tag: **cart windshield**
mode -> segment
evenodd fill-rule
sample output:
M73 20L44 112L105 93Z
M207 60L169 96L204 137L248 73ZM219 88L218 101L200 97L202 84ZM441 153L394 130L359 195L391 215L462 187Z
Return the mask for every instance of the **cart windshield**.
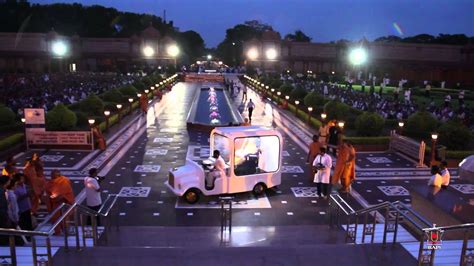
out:
M276 172L280 166L280 142L278 136L256 136L252 137L236 138L234 142L235 147L234 162L234 172L237 176Z
M212 149L217 150L219 150L221 156L228 165L230 162L230 144L228 138L224 136L218 134L214 134L213 137L214 141L213 142ZM210 153L211 157L213 152L211 149Z

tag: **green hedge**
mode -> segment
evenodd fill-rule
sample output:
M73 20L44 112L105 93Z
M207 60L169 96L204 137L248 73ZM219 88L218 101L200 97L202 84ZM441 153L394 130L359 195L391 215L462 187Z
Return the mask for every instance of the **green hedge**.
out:
M356 130L358 135L363 136L379 136L381 133L384 127L385 122L383 117L379 115L376 113L368 112L364 112L364 113L360 115L356 118L355 125Z
M4 105L0 105L0 125L9 125L15 123L16 117L15 113L9 108Z
M85 113L89 115L101 116L103 115L104 107L104 103L97 95L93 94L80 102L80 110Z
M437 131L439 134L439 143L445 145L448 149L453 150L464 150L469 149L469 145L472 138L472 134L470 130L464 125L458 121L452 120L444 123L439 127Z
M12 135L11 135L0 140L0 150L2 150L2 151L10 148L20 143L24 140L24 133L16 133Z
M124 99L124 95L117 89L112 89L100 95L99 97L105 102L122 103Z
M76 114L63 104L59 104L46 114L46 129L49 131L65 131L74 129L76 127L77 119Z
M405 131L408 136L413 137L419 139L430 139L430 134L435 131L438 125L438 121L431 113L424 111L418 111L410 116L407 120L405 128Z
M461 160L469 156L474 154L474 152L473 150L467 151L463 151L447 150L446 153L446 158L449 159L457 159Z

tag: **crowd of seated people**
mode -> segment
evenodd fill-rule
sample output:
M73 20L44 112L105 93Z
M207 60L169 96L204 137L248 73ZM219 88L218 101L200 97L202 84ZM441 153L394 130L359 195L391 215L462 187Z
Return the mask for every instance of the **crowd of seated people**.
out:
M71 104L84 99L91 94L100 94L110 89L126 85L132 83L139 78L135 75L128 75L112 73L77 72L73 73L35 74L8 74L0 75L0 104L4 104L20 115L22 114L22 109L30 107L43 108L50 111L54 106L60 103L67 104Z
M372 111L376 112L386 119L396 119L400 120L405 119L422 108L424 108L441 121L448 121L449 119L456 118L464 122L467 127L472 126L472 106L468 106L462 99L456 107L453 103L445 101L444 104L436 104L433 98L426 98L426 102L422 105L418 104L411 96L411 89L402 87L395 90L398 93L383 93L368 86L365 87L365 91L355 90L350 84L342 85L334 83L328 83L321 81L308 80L288 75L282 75L281 79L285 80L295 86L300 85L308 91L315 91L326 98L342 102L354 108L364 111ZM463 95L465 91L461 91Z

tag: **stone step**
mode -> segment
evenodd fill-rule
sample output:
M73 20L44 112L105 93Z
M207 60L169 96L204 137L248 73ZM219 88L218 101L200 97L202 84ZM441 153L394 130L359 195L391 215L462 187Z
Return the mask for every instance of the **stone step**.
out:
M116 266L135 265L250 265L349 265L353 266L364 265L416 265L416 261L399 245L382 248L380 244L368 245L350 245L342 244L330 245L324 244L309 246L297 246L293 245L274 247L202 247L202 243L194 243L193 247L168 248L150 247L103 247L87 248L80 252L66 252L61 249L53 259L55 265L66 265L70 266L81 265L112 265Z
M400 243L403 242L413 242L418 241L402 226L398 224L398 229L396 242ZM357 227L356 244L371 243L371 236L366 234L364 243L362 242L363 232L363 224L358 224ZM375 226L374 243L383 243L384 224L376 224ZM387 243L391 243L393 239L393 233L387 233ZM347 231L347 226L343 224L343 229ZM354 226L353 224L350 226Z
M142 246L157 247L193 247L197 245L207 247L218 247L223 245L235 247L252 246L300 246L322 244L337 244L344 243L344 233L340 230L330 230L327 225L320 225L312 226L301 225L297 226L234 226L231 233L225 232L223 240L221 238L220 227L202 226L151 227L153 226L146 227L132 226L120 227L119 231L112 230L108 237L107 246L121 246L138 247Z
M460 261L462 246L462 240L445 240L447 241L442 241L441 245L441 249L435 251L435 255L434 262L435 265L441 265L445 266L450 265L460 265ZM400 243L414 258L418 258L419 246L419 242L414 242L410 243ZM470 240L468 243L468 248L474 248L474 240Z
M17 263L18 266L30 266L34 265L33 262L32 250L31 247L16 247ZM9 256L10 254L10 249L7 247L0 247L0 257L5 256ZM46 254L47 252L46 248L45 247L41 247L36 250L38 250L38 254ZM53 247L51 250L53 256L60 249L57 247ZM38 258L38 261L42 259L46 261L47 260L47 256L43 256ZM1 258L0 260L0 264L1 266L3 261ZM10 259L6 259L7 262L11 262Z

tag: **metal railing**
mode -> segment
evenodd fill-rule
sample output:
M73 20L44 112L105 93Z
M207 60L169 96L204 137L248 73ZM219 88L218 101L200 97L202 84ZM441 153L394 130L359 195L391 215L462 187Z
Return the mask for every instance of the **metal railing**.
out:
M419 242L418 265L434 265L435 249L426 244L429 239L429 233L434 230L440 230L444 232L457 231L464 231L462 250L460 256L461 265L474 265L474 246L469 248L469 239L472 231L474 231L474 223L440 227L437 227L407 205L399 201L391 202L384 202L365 208L355 211L339 194L330 195L328 217L330 227L339 226L344 222L346 229L345 242L357 243L358 226L360 219L363 218L363 226L361 243L365 243L366 236L371 236L371 243L374 243L375 229L377 222L383 223L383 238L382 245L386 246L388 234L392 234L392 246L396 243L399 225L404 225L415 234ZM376 217L384 217L380 220ZM384 215L379 215L380 211Z
M15 266L17 265L15 237L31 237L31 243L33 259L33 265L38 265L40 257L42 265L52 265L52 261L51 238L55 233L58 228L62 228L64 235L64 248L69 251L69 242L70 228L73 235L74 234L76 249L80 251L79 225L82 226L83 245L85 248L85 238L93 238L93 244L97 246L98 240L98 234L97 221L98 217L104 217L106 221L104 225L104 235L107 235L112 224L111 214L117 200L118 195L114 194L109 194L99 210L95 211L85 206L81 205L77 202L71 205L63 203L51 212L33 231L27 230L21 230L5 228L0 228L0 235L8 236L9 240L10 256L0 256L1 260L9 259L11 265ZM46 254L42 254L38 253L38 248L37 241L44 236L46 243ZM91 227L92 235L88 237L83 217L85 215L91 218L92 223ZM49 222L55 220L53 224L49 227ZM59 214L61 215L56 219L53 218ZM47 261L42 259L47 256ZM118 221L116 225L118 229Z

